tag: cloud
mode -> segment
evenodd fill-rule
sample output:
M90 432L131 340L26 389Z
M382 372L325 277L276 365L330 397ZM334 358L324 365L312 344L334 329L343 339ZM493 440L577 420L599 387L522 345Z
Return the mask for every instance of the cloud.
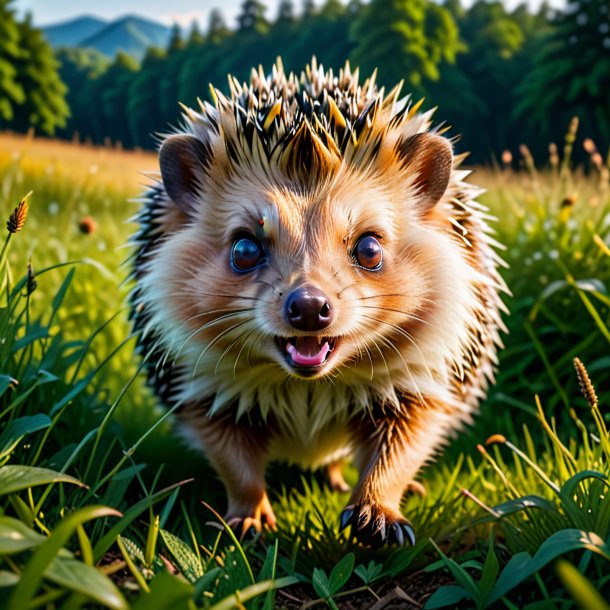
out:
M207 18L207 11L190 11L188 12L164 14L156 18L167 25L173 25L175 22L183 28L189 28L194 21L198 21L200 25L204 24Z

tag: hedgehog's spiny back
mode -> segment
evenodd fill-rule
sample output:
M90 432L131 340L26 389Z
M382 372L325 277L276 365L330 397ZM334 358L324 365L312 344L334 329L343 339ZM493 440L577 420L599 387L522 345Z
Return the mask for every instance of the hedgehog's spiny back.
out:
M241 83L229 76L230 98L213 88L214 105L200 102L201 114L184 107L187 128L204 139L205 132L221 135L230 161L234 166L245 168L257 165L265 171L280 166L289 176L303 179L303 165L307 167L307 182L321 179L342 161L365 168L374 161L382 143L389 133L401 134L401 139L429 130L431 112L416 114L419 104L411 105L408 96L399 100L400 84L387 95L375 85L375 74L360 85L358 70L352 73L348 62L338 76L317 66L315 58L298 79L293 73L286 75L279 59L269 76L253 70L250 83ZM396 155L399 156L400 140L396 138Z

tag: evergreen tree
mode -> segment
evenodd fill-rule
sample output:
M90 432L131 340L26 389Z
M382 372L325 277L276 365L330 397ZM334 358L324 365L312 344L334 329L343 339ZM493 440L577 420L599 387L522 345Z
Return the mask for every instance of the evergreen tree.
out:
M294 4L292 0L281 0L280 5L279 3L277 22L283 25L295 22Z
M324 4L321 9L320 14L323 18L332 20L341 18L345 15L347 11L346 7L342 4L341 0L326 0Z
M185 44L180 26L175 22L172 27L171 32L170 38L167 49L167 54L170 55L184 48Z
M347 11L351 18L357 18L363 8L364 4L362 0L350 0L347 4Z
M372 0L361 12L351 31L352 40L357 44L353 56L354 64L359 65L366 74L379 66L381 83L394 84L404 79L409 89L423 91L425 80L439 80L439 66L444 62L454 62L456 55L462 48L459 40L457 27L448 10L428 0Z
M239 31L242 32L255 32L259 34L265 34L268 30L269 27L264 15L266 8L264 4L258 0L244 0L241 6L241 12L237 18Z
M457 20L461 19L465 15L465 10L460 0L445 0L442 5L450 12L453 17Z
M198 21L194 20L192 24L191 29L187 43L187 47L199 46L203 44L205 40L205 38L201 32Z
M206 38L206 40L214 44L218 44L231 35L231 31L227 26L223 16L219 9L212 9L210 13Z
M316 14L316 8L314 0L303 0L302 7L302 13L304 18L306 19L314 17Z
M137 143L131 138L130 126L131 118L127 111L129 99L129 91L132 83L139 75L140 67L134 57L121 52L116 55L114 63L102 79L104 83L101 95L101 107L103 122L103 131L104 139L108 137L115 142L119 142L125 147L130 147ZM151 105L148 111L155 112L155 108Z
M599 144L607 146L610 139L610 3L606 0L569 0L566 9L557 13L553 21L553 29L540 52L536 55L533 69L520 89L521 99L514 114L531 125L542 126L545 135L549 134L552 125L561 123L563 127L572 115L578 115L583 123L584 131L597 138Z
M160 109L159 89L163 74L166 56L163 50L150 46L143 61L140 72L132 79L129 87L127 108L128 112L131 137L135 145L145 148L151 148L154 142L153 138L154 134L164 129L164 125L159 123Z
M86 109L80 108L78 104L80 94L88 82L101 76L109 68L110 60L99 52L93 49L71 48L62 48L57 51L57 57L60 64L59 76L66 85L68 89L66 101L71 111L71 115L65 128L61 129L58 136L72 138L76 131L80 134L85 133Z
M129 118L127 108L127 93L129 85L133 80L139 68L137 61L131 56L123 52L119 52L107 70L97 77L90 75L76 94L76 103L73 107L74 121L74 128L84 137L90 138L93 142L101 144L108 138L121 141L126 147L132 144L128 130Z
M17 80L16 62L20 55L19 46L19 30L13 10L9 6L13 0L0 0L0 121L9 121L13 118L15 105L23 103L25 99L25 94L22 87Z
M21 104L14 108L14 116L12 124L16 129L24 131L31 126L49 135L53 134L58 127L64 127L70 112L66 102L67 88L60 78L58 73L59 63L40 29L33 27L31 16L28 12L24 21L18 24L20 43L20 54L15 64L18 83L25 94L25 98Z

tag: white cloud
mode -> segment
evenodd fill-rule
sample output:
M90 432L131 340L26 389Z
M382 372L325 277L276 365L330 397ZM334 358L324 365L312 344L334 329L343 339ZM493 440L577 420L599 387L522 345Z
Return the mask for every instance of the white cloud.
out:
M198 21L203 27L207 20L207 11L189 11L187 12L164 14L156 17L157 19L167 25L173 25L175 22L183 28L189 28L194 21Z

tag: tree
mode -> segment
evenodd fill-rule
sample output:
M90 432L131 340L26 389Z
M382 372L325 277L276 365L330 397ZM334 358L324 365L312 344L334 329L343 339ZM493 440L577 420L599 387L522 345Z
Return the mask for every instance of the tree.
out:
M212 9L210 13L206 38L206 40L214 44L218 44L231 35L231 31L227 26L221 11L218 9Z
M9 121L13 118L15 105L23 103L25 99L25 94L22 87L17 80L17 72L15 64L20 54L19 47L19 30L13 10L9 6L13 0L0 0L0 120Z
M182 34L180 26L175 22L172 27L169 41L167 49L168 56L184 48L185 44Z
M584 123L584 130L598 139L598 143L607 146L610 139L610 3L606 0L568 0L566 10L558 11L552 22L553 28L546 39L544 47L534 57L534 67L519 90L521 99L515 110L515 116L528 124L542 127L544 134L548 136L554 123L566 125L571 115L578 115Z
M205 40L205 38L201 32L198 21L194 20L192 23L191 29L187 43L187 47L199 46L203 44Z
M128 132L129 114L127 107L127 94L129 85L134 79L139 68L137 61L131 56L123 52L119 52L110 66L100 75L88 74L82 86L76 93L76 100L73 107L74 127L80 133L98 143L103 143L108 138L119 140L126 146L132 145Z
M49 135L53 134L58 127L64 127L70 111L66 102L67 88L60 78L58 73L59 63L40 29L33 27L31 16L28 12L24 21L18 24L20 43L20 54L15 63L18 82L25 94L25 98L20 105L15 107L12 124L16 129L24 131L30 127L34 127Z
M79 97L84 87L93 79L100 77L109 67L110 61L107 57L94 49L72 48L62 48L57 51L57 57L60 64L59 74L61 79L66 85L68 89L66 101L71 111L71 115L66 126L58 132L58 136L72 138L75 132L86 133L87 112L85 108L80 108L78 104Z
M338 19L344 16L347 10L340 0L326 0L319 14L324 18L332 20Z
M292 0L281 0L280 5L279 3L277 22L278 23L283 25L292 23L295 21L294 4Z
M306 19L314 17L316 14L316 8L315 4L313 0L303 0L302 5L302 13L304 18Z
M269 26L263 15L265 14L266 8L264 4L258 0L244 0L241 6L241 12L237 19L238 23L238 27L241 32L255 32L259 34L265 34L268 30Z
M154 142L153 137L155 133L163 130L164 126L159 124L160 107L159 92L159 85L161 81L166 60L166 56L163 50L150 46L143 61L140 72L133 78L129 86L127 110L128 109L131 136L135 145L147 148L152 148Z
M388 84L394 84L404 79L410 89L422 90L425 80L439 80L439 68L442 62L454 62L456 55L462 48L459 39L457 26L448 11L428 0L373 0L364 7L350 32L352 40L357 44L352 59L366 72L370 72L377 66L381 67L380 80Z

